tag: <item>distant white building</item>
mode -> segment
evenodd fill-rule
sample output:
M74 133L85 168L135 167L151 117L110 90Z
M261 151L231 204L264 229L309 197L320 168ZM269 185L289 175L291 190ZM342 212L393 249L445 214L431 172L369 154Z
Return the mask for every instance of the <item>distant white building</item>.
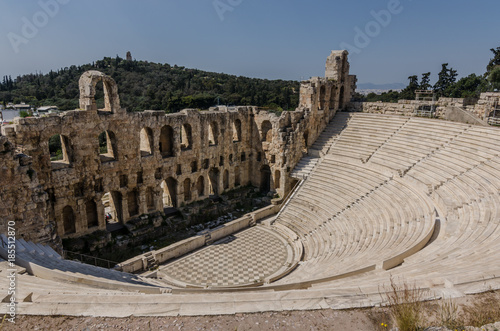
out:
M48 113L52 112L57 111L59 110L57 106L45 106L37 108L37 112L40 113Z
M60 112L57 106L44 106L36 109L33 113L34 116L44 116L48 114L60 113L58 112Z
M14 104L10 103L7 105L7 109L22 110L29 111L31 109L31 105L27 104L26 104L23 102L19 104Z

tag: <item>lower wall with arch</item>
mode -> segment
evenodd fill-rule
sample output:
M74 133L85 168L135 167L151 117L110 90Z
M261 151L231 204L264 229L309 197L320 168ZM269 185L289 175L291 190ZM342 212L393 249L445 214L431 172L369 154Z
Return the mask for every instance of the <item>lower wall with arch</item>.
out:
M143 214L162 211L169 207L177 207L241 186L250 184L283 197L291 189L292 181L289 174L336 113L336 109L299 108L294 111L285 111L279 114L254 107L216 107L206 111L188 109L170 115L162 111L149 111L129 113L124 109L105 111L87 107L39 118L16 118L14 124L1 127L0 165L9 172L1 178L0 200L5 205L0 214L0 227L14 221L22 224L18 228L19 237L38 242L59 243L61 238L78 237L99 230L109 229L115 223L125 223ZM53 159L50 144L54 136L59 136L64 150L63 162Z

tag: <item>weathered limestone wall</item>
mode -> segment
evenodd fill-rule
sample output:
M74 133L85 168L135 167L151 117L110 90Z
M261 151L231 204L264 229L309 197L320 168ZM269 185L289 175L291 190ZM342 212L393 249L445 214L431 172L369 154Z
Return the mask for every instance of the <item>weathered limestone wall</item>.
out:
M24 154L15 152L14 145L4 136L0 136L0 228L2 233L7 233L7 227L9 226L15 229L16 235L23 235L28 240L36 240L42 242L48 242L53 240L53 231L55 227L54 223L49 221L47 210L47 194L43 189L31 164L31 158ZM53 243L58 244L55 240Z
M346 51L332 53L326 66L327 78L315 78L302 83L300 107L296 111L284 112L279 115L253 107L220 107L205 111L187 109L175 114L166 114L162 111L146 111L138 113L128 113L120 107L118 88L112 78L96 71L90 71L83 74L80 80L80 109L40 118L17 118L11 126L2 126L0 165L2 169L0 199L5 206L0 214L0 232L5 232L7 221L15 220L19 221L18 234L30 240L37 241L80 236L98 230L106 229L105 206L110 207L114 219L124 223L143 214L161 211L167 206L177 207L248 183L284 197L291 185L290 172L319 135L338 110L346 107L355 88L356 78L350 74ZM55 135L60 135L63 160L51 161L48 141ZM94 97L97 83L102 83L105 96L105 109L97 109ZM106 137L107 151L100 150L99 137L103 132ZM20 150L26 156L20 157Z
M459 98L439 98L436 103L436 117L467 123L471 123L475 120L466 114L461 114L457 111L450 115L452 108L457 108L466 112L476 117L480 120L484 120L493 115L495 105L500 105L500 92L489 92L481 94L479 99L476 104L471 104L467 99ZM428 102L415 100L399 100L398 103L368 102L352 102L349 106L349 110L362 112L388 114L395 114L399 115L412 116L416 106L428 104Z
M500 105L500 92L488 92L480 94L480 98L472 111L476 114L475 115L485 120L488 117L493 115L495 105ZM497 111L497 116L500 115Z
M486 119L492 113L495 103L500 104L500 92L490 92L486 93L482 93L477 103L473 105L468 105L467 100L462 98L439 98L436 103L436 117L466 123L474 123L474 116L481 120ZM418 106L427 105L428 102L416 100L399 100L398 103L370 102L352 102L349 106L349 110L354 111L373 113L413 116L414 109ZM471 115L461 114L457 111L452 111L453 109L465 111Z

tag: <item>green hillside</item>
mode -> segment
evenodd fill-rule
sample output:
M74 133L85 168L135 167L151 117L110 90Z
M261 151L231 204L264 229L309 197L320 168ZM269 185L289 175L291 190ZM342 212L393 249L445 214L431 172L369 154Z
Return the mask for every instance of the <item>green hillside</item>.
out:
M299 82L291 81L257 79L205 71L144 61L125 60L117 56L115 59L107 57L94 63L79 66L75 65L45 74L40 73L23 75L13 79L9 76L4 76L0 86L0 102L4 104L11 102L17 103L24 102L37 106L56 105L62 110L78 109L78 82L80 75L87 70L99 70L109 75L116 80L119 90L121 105L129 111L156 110L164 110L168 112L175 112L185 108L207 109L219 103L229 105L253 105L278 110L294 109L298 106L299 92ZM103 91L98 89L96 98L99 107L103 107Z

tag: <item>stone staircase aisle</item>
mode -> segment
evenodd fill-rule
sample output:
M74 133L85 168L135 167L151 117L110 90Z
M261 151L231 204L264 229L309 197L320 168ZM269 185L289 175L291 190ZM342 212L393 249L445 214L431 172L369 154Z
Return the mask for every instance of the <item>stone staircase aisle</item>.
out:
M339 137L344 128L346 127L351 117L350 113L338 112L335 116L311 147L308 149L308 153L299 161L291 173L291 177L299 179L307 179L322 157L327 154L330 148Z

